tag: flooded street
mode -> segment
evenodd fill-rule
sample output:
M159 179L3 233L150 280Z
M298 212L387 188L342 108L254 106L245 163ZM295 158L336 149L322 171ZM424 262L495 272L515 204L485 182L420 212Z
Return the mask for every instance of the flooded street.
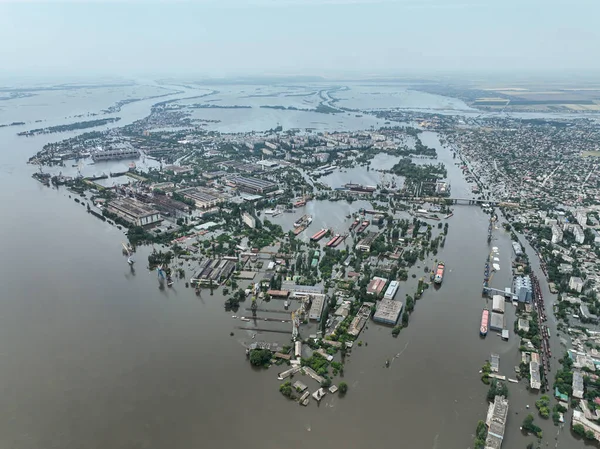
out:
M36 169L25 161L47 143L75 134L66 133L25 138L15 136L21 128L0 128L0 203L2 207L0 281L4 291L0 297L0 379L4 392L0 407L0 446L23 449L55 448L68 449L190 448L209 444L219 448L267 449L320 447L333 436L338 447L362 449L376 441L383 449L400 445L416 449L451 449L471 447L477 421L485 418L487 387L480 380L479 371L492 352L500 354L500 373L512 378L518 361L518 342L513 333L514 309L507 304L507 325L512 338L506 343L491 331L485 339L479 337L480 316L486 301L481 296L484 261L493 246L498 247L500 269L493 278L492 288L510 287L512 250L509 235L502 228L495 230L492 244L487 243L488 216L477 206L455 206L446 243L436 257L446 263L447 273L440 289L429 289L417 302L408 327L393 339L390 328L370 322L359 338L369 346L355 347L346 364L344 380L350 385L346 398L329 395L318 406L314 401L306 409L286 400L278 391L277 366L265 372L251 368L244 354L244 344L251 341L250 332L234 329L238 324L224 308L221 290L196 296L180 279L171 289L159 290L156 274L144 268L151 247L140 248L134 271L120 254L124 233L84 212L85 208L68 198L69 191L46 188L30 177ZM291 213L268 218L286 229L303 213L314 215L314 221L301 237L306 241L323 226L344 232L353 219L346 216L371 205L366 201L326 203L314 201ZM522 384L509 384L511 406L504 448L526 447L518 428L526 412L524 406L535 401ZM446 163L453 196L470 197L472 192L449 150L440 148L436 133L426 132L420 137L425 145L438 147L438 162ZM119 127L148 115L153 99L123 106ZM346 181L377 185L380 174L372 168L363 178L349 170L341 178L322 177L335 188ZM402 283L396 299L415 292L417 281L430 261L416 263L407 282ZM235 120L217 125L217 130L237 126ZM118 170L122 165L108 165L100 171ZM378 160L377 170L388 162Z

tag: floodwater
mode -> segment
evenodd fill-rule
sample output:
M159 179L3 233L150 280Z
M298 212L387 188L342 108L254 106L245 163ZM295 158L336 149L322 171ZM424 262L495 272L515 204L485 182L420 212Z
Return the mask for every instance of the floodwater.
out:
M2 207L0 281L4 288L0 300L0 381L4 391L0 407L0 446L23 449L54 448L187 448L209 445L220 448L243 447L250 449L320 447L325 440L347 448L363 448L372 444L374 434L380 447L403 445L417 449L470 448L477 421L486 417L485 388L477 373L492 351L501 354L501 373L511 376L518 343L516 338L504 343L492 331L485 340L479 337L483 261L491 249L487 242L487 217L477 207L456 206L445 247L436 257L445 261L448 271L440 290L429 289L417 303L408 328L394 339L389 328L370 323L360 338L369 345L354 349L347 363L344 379L350 387L347 397L328 396L318 408L314 401L306 409L287 401L278 393L277 367L264 372L250 368L242 346L251 339L246 331L234 330L235 322L223 308L223 295L204 291L199 298L179 280L171 289L159 290L156 274L143 268L150 248L140 248L133 271L120 253L124 233L85 213L85 208L70 199L68 191L46 188L29 176L36 170L25 162L45 143L73 134L68 133L19 138L15 133L30 126L0 128L0 203ZM534 398L516 399L517 390L511 383L511 410L520 412L510 416L506 447L524 447L527 441L518 431L526 402L533 404ZM502 289L510 283L510 239L499 229L492 244L498 247L501 268L491 285ZM336 204L335 214L312 224L309 234L319 226L346 226L346 215L364 205L360 202ZM448 152L442 151L439 160L447 162L452 188L467 195L470 190ZM123 106L120 126L145 116L155 99ZM65 103L56 115L39 113L32 105L26 121L44 118L54 125L70 114ZM416 280L409 278L395 298L414 293ZM307 211L316 215L331 214L331 209L308 203ZM3 123L25 118L20 113L11 118L8 101L3 112ZM88 107L93 112L108 106L99 99ZM435 134L428 132L424 144L435 145ZM419 262L411 272L421 276L425 265ZM392 360L389 368L383 367L386 359ZM315 389L314 381L302 380ZM188 89L184 95L199 94Z

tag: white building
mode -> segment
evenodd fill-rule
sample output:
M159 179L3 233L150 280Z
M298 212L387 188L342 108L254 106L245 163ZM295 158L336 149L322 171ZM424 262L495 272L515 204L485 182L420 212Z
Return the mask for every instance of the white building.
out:
M245 211L242 215L242 219L243 221L249 228L254 229L256 226L256 220L253 216L246 212Z
M580 226L586 226L587 220L587 210L585 209L581 209L576 212L575 217Z
M551 227L552 232L552 236L551 241L554 244L561 242L563 238L563 232L557 224L553 224Z
M575 277L571 276L569 280L569 289L573 290L579 293L581 293L582 290L584 285L584 281L579 277Z
M575 241L580 244L583 244L585 239L585 235L582 227L578 225L574 225L572 230L575 237Z
M107 209L110 212L118 216L129 223L138 226L147 226L161 221L162 219L158 211L139 201L131 198L121 198L109 202Z

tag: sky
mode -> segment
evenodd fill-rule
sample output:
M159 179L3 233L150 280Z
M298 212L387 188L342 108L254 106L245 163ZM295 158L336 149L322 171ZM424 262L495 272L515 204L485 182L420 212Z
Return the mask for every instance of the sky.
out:
M296 74L307 75L356 74L377 75L444 72L600 72L600 0L194 0L184 1L118 0L92 1L86 0L58 1L0 0L0 72L4 74L138 75L204 75L208 76Z

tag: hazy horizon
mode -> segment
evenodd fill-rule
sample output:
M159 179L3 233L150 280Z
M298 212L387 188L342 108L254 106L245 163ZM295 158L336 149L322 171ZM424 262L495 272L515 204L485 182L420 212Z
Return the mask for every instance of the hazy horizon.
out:
M600 14L600 2L589 0L518 1L420 0L214 0L143 2L139 0L127 1L14 2L0 0L0 54L3 75L220 76L263 75L369 76L471 73L567 73L584 74L600 71L600 61L593 57L600 45L600 34L595 23Z

